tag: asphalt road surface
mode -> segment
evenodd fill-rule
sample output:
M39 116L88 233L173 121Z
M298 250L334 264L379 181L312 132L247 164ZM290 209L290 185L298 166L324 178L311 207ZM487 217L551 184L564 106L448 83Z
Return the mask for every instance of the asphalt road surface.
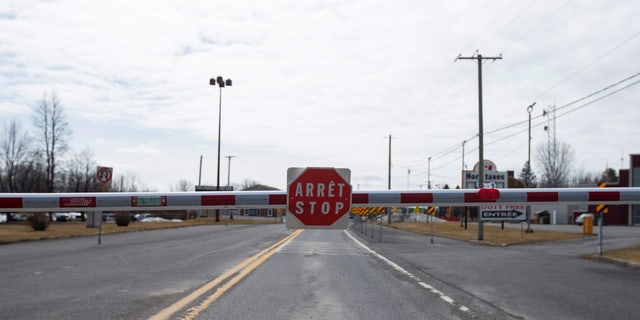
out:
M282 225L230 226L203 226L103 236L101 245L92 237L30 242L0 246L0 318L9 319L289 319L631 319L640 314L637 291L640 286L640 270L580 257L584 253L595 252L594 239L564 241L555 243L504 247L493 247L439 238L431 244L428 237L383 227L381 243L377 227L373 238L356 228L345 230L288 230ZM630 243L638 242L638 234L631 228L621 239ZM611 236L608 245L614 245L616 237Z

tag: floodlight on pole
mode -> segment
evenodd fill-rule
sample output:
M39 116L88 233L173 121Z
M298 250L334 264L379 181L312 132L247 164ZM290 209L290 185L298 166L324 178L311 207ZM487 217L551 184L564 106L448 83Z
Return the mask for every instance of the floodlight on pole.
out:
M221 137L221 120L222 88L226 86L232 86L232 82L231 79L223 80L223 76L219 76L216 78L210 78L210 85L214 86L217 84L220 88L219 99L218 132L217 158L217 179L216 190L219 191L220 189L220 159ZM216 213L216 217L214 221L219 222L219 211L217 208Z

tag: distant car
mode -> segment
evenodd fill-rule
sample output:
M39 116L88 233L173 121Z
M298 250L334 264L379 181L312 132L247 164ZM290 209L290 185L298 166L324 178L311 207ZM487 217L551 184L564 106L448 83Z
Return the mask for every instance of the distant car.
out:
M135 214L133 217L135 222L136 221L141 221L152 217L153 216L149 213L143 213L141 214Z
M65 212L56 212L58 213L53 213L53 220L56 221L61 222L65 222L71 220L69 213Z
M17 213L11 213L9 214L10 220L18 221L22 221L27 220L27 216L25 214Z
M597 221L596 222L594 214L590 213L583 213L576 217L575 222L575 224L580 225L584 224L583 223L583 219L586 217L592 217L593 219L593 225L596 225Z
M68 215L69 219L72 220L80 220L82 216L83 215L79 212L69 212Z

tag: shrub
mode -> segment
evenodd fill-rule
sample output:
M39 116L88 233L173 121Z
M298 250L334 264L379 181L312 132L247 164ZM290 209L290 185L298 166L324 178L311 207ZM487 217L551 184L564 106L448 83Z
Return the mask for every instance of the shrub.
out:
M117 213L115 217L115 221L116 225L120 227L124 227L128 226L131 220L131 218L129 213Z
M31 226L35 231L42 231L46 230L49 225L49 218L47 214L33 214L28 219Z

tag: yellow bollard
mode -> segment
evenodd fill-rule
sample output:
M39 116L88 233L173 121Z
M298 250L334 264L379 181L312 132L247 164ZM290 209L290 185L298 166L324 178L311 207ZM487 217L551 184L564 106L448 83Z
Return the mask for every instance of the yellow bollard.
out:
M584 216L583 219L583 234L592 234L593 232L593 216Z

